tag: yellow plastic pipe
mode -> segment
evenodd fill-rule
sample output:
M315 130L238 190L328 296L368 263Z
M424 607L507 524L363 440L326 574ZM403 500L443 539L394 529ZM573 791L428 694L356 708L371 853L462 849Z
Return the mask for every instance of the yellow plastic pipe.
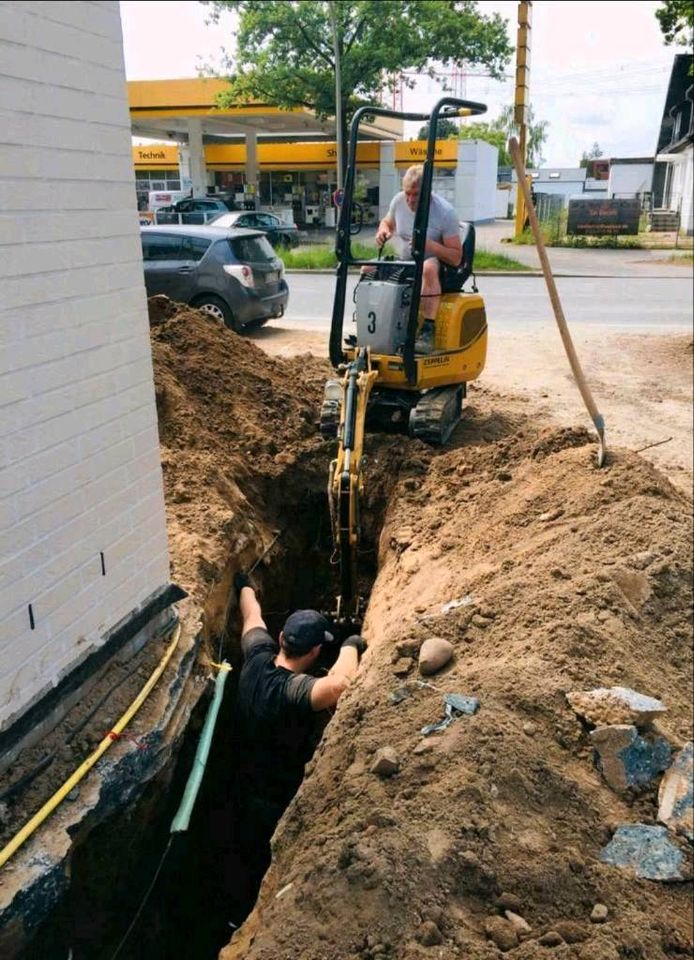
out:
M0 868L4 865L82 779L108 749L117 737L132 719L142 705L164 671L180 639L181 628L179 622L174 629L174 636L159 663L134 701L93 752L74 773L0 852Z

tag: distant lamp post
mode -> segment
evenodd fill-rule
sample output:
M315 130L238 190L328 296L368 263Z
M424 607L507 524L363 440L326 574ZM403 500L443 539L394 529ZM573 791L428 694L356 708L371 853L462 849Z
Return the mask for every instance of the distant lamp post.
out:
M330 0L329 7L332 31L335 62L335 114L337 158L337 187L340 191L343 187L343 141L341 87L341 70L340 47L338 32L336 12L336 0Z

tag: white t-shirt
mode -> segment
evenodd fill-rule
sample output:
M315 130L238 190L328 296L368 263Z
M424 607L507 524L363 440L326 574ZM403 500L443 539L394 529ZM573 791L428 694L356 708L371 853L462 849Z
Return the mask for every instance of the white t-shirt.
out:
M411 246L415 217L415 212L411 210L407 204L404 192L400 192L393 197L386 216L395 224L395 235L390 239L396 248L396 256L401 259L411 259ZM427 233L427 238L439 243L443 242L444 238L459 235L459 222L456 212L450 203L433 192L430 199L430 206ZM425 255L425 259L436 255L430 253Z

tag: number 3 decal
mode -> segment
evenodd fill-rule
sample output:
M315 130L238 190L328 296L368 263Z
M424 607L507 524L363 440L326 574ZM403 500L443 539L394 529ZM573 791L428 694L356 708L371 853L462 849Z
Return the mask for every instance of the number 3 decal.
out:
M376 315L372 310L368 315L369 322L367 328L369 333L374 334L376 327Z

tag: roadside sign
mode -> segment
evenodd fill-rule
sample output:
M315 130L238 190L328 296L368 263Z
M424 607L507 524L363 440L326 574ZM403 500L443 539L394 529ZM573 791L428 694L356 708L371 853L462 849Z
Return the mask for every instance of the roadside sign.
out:
M637 235L641 210L641 200L637 199L570 199L569 204L567 226L567 235Z
M334 191L332 195L332 201L334 206L339 207L342 205L344 198L344 189L341 188Z

